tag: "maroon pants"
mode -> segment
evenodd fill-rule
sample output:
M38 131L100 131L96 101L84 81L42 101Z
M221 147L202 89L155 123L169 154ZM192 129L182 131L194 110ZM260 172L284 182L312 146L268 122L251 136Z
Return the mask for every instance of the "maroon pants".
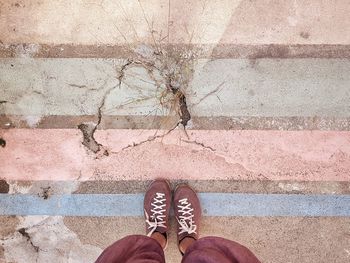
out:
M191 245L186 251L185 255L183 256L182 263L260 263L260 262L249 249L233 241L217 237L206 237L198 240ZM153 239L146 236L138 235L130 235L116 242L104 250L95 263L165 263L164 253L162 248L158 242Z

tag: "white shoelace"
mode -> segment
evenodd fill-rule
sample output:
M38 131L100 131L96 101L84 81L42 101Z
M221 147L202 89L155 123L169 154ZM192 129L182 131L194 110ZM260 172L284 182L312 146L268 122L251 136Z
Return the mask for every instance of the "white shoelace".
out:
M146 210L144 210L146 218L146 223L150 226L147 228L151 229L147 236L151 236L157 228L158 227L162 227L166 228L165 222L164 218L165 219L166 215L164 214L166 210L165 208L166 204L165 203L166 199L164 193L156 193L156 195L151 203L152 208L151 211L152 214L149 216Z
M187 233L189 234L196 233L197 226L196 226L194 221L193 220L194 215L193 213L194 209L191 207L191 203L189 203L187 198L185 198L180 200L179 199L177 207L179 208L179 214L181 214L177 220L180 226L180 228L179 235L183 233Z

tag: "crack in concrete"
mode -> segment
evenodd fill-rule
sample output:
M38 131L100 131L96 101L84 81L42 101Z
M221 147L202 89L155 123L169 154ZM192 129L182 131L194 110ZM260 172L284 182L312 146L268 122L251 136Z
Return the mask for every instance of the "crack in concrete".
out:
M192 105L193 106L195 106L199 104L204 100L210 96L215 95L216 95L217 99L221 102L221 101L217 94L218 93L222 90L222 86L226 83L225 82L224 80L222 83L218 85L215 89L211 91L204 96L197 102Z
M178 89L177 93L181 92L180 93L179 102L178 101L179 105L180 113L181 123L184 127L184 129L185 129L188 123L191 119L191 115L188 109L187 103L186 102L186 98L184 94L180 91Z
M118 80L119 82L117 86L114 86L108 89L105 93L98 108L97 113L97 123L95 124L82 123L78 125L78 129L83 133L83 140L82 144L86 147L91 151L95 153L98 153L103 147L102 143L98 143L94 137L95 133L102 121L103 116L102 111L105 104L107 98L114 89L121 86L122 80L124 77L124 72L127 67L133 63L135 63L131 60L129 60L121 67L119 77L118 75ZM105 156L109 156L109 152L105 149L103 152L104 157Z
M15 103L11 101L5 100L1 100L0 103L0 105L10 104L14 105Z
M161 135L156 135L148 138L148 139L135 143L134 141L132 144L122 148L121 151L126 150L126 149L136 147L142 145L146 143L152 142L159 138L163 138L168 135L174 130L178 127L181 122L181 119L173 128L169 130L165 133ZM215 152L216 150L216 149L210 146L206 145L202 142L199 142L195 140L187 140L180 138L180 140L186 143L190 144L194 144L203 148L210 151ZM186 130L184 130L186 134L187 138L188 136ZM114 154L120 152L110 152Z
M62 216L24 216L21 221L21 217L15 217L16 220L3 219L0 225L5 222L5 231L3 231L3 237L0 237L0 245L6 253L0 255L0 263L3 259L7 262L56 262L59 256L69 256L69 258L79 258L81 262L93 262L101 252L101 249L92 245L82 243L79 236L73 231L66 227Z
M191 144L194 144L202 147L211 151L215 152L217 150L213 148L213 147L205 145L204 143L196 141L197 140L190 141L192 140L187 140L181 139L181 141Z
M4 148L5 146L6 148L6 141L2 138L0 138L0 146Z
M95 140L94 135L96 128L97 130L97 125L83 123L78 125L78 129L83 133L83 140L82 144L88 149L93 152L96 153L100 151L101 144L100 144Z
M87 86L85 85L80 85L72 83L67 84L72 87L81 88L87 88Z
M172 77L168 76L167 83L167 88L171 90L171 91L175 97L176 98L178 98L179 114L180 118L180 122L184 127L185 128L190 120L191 119L191 115L188 109L186 101L186 97L182 91L178 88L174 87L171 83L171 78Z
M174 109L179 117L179 119L175 127L169 130L165 135L169 133L181 123L186 133L186 127L191 119L191 115L186 100L185 91L188 86L191 76L192 63L195 56L195 52L174 49L160 50L153 50L152 47L142 47L138 52L134 50L139 55L132 59L127 59L126 63L122 65L117 76L118 82L116 86L110 88L105 92L97 112L97 124L90 124L82 123L77 127L83 132L83 140L82 144L94 153L100 152L103 145L97 142L94 136L95 132L102 122L102 110L105 105L106 97L117 87L121 88L127 68L131 65L137 65L145 69L150 79L154 81L157 92L161 93L153 95L159 98L159 104L169 110L170 114ZM138 145L165 136L159 135L142 142L124 147L124 149ZM79 85L68 84L75 87L84 87ZM154 71L158 73L159 79L154 75ZM104 155L110 154L106 149ZM170 98L168 94L172 94Z
M123 65L122 66L119 72L118 81L119 81L118 86L120 89L121 87L122 81L125 76L125 71L129 65L134 64L132 63L136 63L136 62L130 59L129 59L126 61L128 62Z
M146 143L154 141L159 138L163 138L168 135L174 130L178 127L179 123L176 124L176 125L165 133L161 135L155 135L151 137L150 137L146 140L141 141L137 143L133 142L133 144L125 147L123 147L121 151L126 150L126 149L136 147ZM117 152L112 152L115 153Z
M19 229L18 230L18 231L21 235L27 239L27 240L31 245L36 252L39 252L40 249L39 246L34 245L29 234L26 230L25 228L21 228Z
M159 101L159 105L163 108L168 109L170 114L174 110L179 117L179 123L182 124L185 129L191 119L191 115L186 100L186 91L189 86L190 81L193 76L193 64L199 50L191 49L181 49L170 46L164 48L160 45L158 46L155 40L154 45L140 45L130 51L135 53L136 56L126 65L127 66L132 63L136 64L145 69L149 78L153 81L156 88L156 93L160 93L154 95ZM119 76L119 84L121 85L123 74ZM168 95L172 93L172 97ZM124 74L124 67L122 71Z

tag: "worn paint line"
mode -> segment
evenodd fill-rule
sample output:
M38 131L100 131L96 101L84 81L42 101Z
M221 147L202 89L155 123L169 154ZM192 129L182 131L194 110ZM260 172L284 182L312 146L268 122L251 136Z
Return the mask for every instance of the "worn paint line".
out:
M6 147L1 147L0 153L1 177L5 180L50 180L54 181L77 180L81 181L92 180L152 180L162 175L163 179L175 180L225 180L229 179L242 180L283 180L306 181L350 181L350 132L328 131L263 131L187 130L189 141L182 129L177 129L168 134L166 130L97 130L93 137L111 154L101 156L91 155L82 144L83 138L82 132L77 129L11 129L9 130L0 130L0 135L6 142ZM156 140L152 139L155 134L165 136ZM176 155L176 161L171 157Z
M185 50L198 50L197 58L247 58L251 59L268 58L350 58L350 45L346 44L254 44L237 44L233 43L221 44L193 44L175 43L164 46L166 50L180 49ZM26 51L31 45L37 48L36 52L31 53L32 57L39 58L131 58L136 57L137 53L130 46L138 47L136 44L101 44L97 45L81 44L37 44L22 43L18 44L0 44L0 58L18 57L21 50ZM149 45L150 48L155 46Z
M350 9L347 1L277 1L272 5L262 1L207 1L204 7L201 0L187 1L173 1L170 6L168 1L147 1L147 8L141 8L138 2L125 0L117 1L73 1L64 0L58 1L40 1L28 0L16 3L12 1L2 1L1 10L0 38L5 44L33 42L45 44L58 43L109 45L127 43L152 43L152 35L160 45L167 42L174 43L249 43L257 45L263 43L300 44L306 43L311 44L321 43L338 44L348 44L350 32L348 21L348 16ZM28 46L23 46L24 52L28 51L34 53L39 48ZM62 19L63 15L65 19L65 26L58 26ZM152 26L152 32L146 27L149 22ZM277 52L282 55L286 52L282 50ZM279 32L280 27L284 32ZM87 51L82 49L82 54ZM162 37L166 37L163 42Z
M350 195L299 195L277 194L236 194L214 193L199 193L204 215L209 216L350 216ZM143 212L143 194L86 194L64 195L54 195L46 199L36 195L16 195L2 194L0 197L0 215L34 215L87 216L142 216Z
M282 117L233 116L216 116L215 118L207 116L192 116L192 125L186 128L189 130L277 130L327 130L350 131L350 117L345 118L316 116L310 117ZM162 129L167 122L174 123L178 120L177 116L121 115L104 115L99 126L101 130L112 129ZM80 123L96 122L96 115L78 115L74 116L68 115L48 115L46 116L33 116L39 121L35 124L35 128L44 129L75 129ZM8 129L11 128L32 128L32 123L28 122L28 116L24 115L10 115L0 114L0 128Z
M303 125L298 119L308 118L307 123L315 128L325 125L319 121L336 122L350 118L349 100L350 68L350 59L318 59L258 59L253 62L248 59L217 59L213 60L201 59L193 61L193 65L188 65L192 73L190 85L183 88L186 92L186 101L192 117L222 117L226 118L239 117L262 117L271 122L295 118L296 127ZM45 122L45 116L97 116L92 120L96 123L98 110L103 100L105 105L101 111L103 116L102 125L111 120L114 124L119 116L169 116L169 110L161 105L156 82L149 75L144 67L133 65L125 68L126 60L120 59L36 59L28 61L23 59L0 59L0 95L2 102L0 109L2 115L23 117L28 127L34 127L42 121ZM17 125L16 120L6 119L5 128ZM118 74L121 74L122 67L124 76L120 88L113 88L119 86ZM112 120L104 119L105 115L116 116ZM157 82L164 83L165 79L159 76ZM165 73L156 71L152 74L162 75ZM84 117L83 121L89 121L89 117ZM142 96L136 90L142 90ZM229 125L238 126L234 122Z
M192 180L170 179L168 181L174 189L178 184L185 183L189 185L198 192L223 193L272 194L333 194L342 195L350 194L350 181L305 181L283 180L277 180L273 181L269 180L227 180L219 179L215 180L211 179L205 180ZM9 194L19 193L26 194L42 194L43 189L50 189L50 193L55 195L68 194L132 194L143 193L148 187L153 180L148 179L142 180L113 180L101 181L97 180L79 181L70 180L64 181L37 180L32 181L28 180L23 181L8 181L0 179L0 193ZM17 185L24 185L29 186L20 192L14 192Z

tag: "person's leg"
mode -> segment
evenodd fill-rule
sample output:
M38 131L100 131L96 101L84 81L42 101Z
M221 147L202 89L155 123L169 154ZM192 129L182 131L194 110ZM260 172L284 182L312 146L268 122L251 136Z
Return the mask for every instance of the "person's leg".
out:
M124 238L116 242L104 250L95 263L165 263L163 248L161 246L157 241L152 238L142 235L132 235Z
M260 263L256 256L247 248L243 246L236 242L226 239L218 237L206 237L198 240L188 247L183 258L182 263L214 263L218 262L223 263Z
M97 260L96 263L147 263L163 263L165 262L163 249L164 250L167 244L167 233L169 229L169 216L171 201L171 191L168 182L163 180L155 180L150 186L145 195L144 204L144 209L146 224L146 230L147 236L137 235L128 236L116 242L102 252L102 253Z

